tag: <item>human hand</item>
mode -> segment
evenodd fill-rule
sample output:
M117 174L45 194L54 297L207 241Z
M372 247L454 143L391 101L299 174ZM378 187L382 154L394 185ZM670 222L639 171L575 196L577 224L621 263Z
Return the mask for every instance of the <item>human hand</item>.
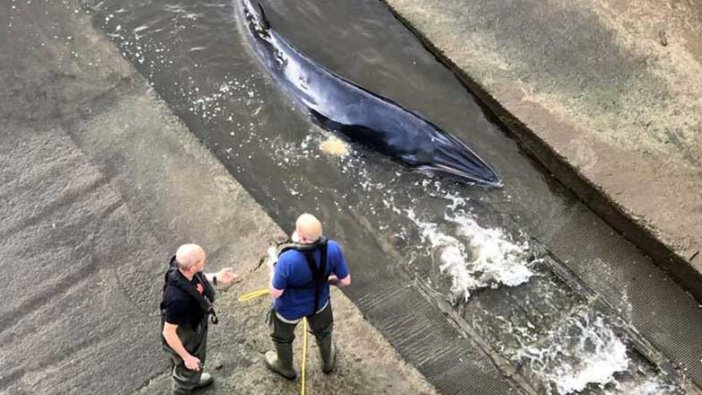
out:
M338 285L339 281L339 280L337 276L332 274L332 275L329 276L327 281L330 285L334 285L334 286Z
M223 285L230 285L234 283L238 282L242 279L235 273L231 267L227 267L222 269L217 273L217 277L218 283L221 283Z
M201 370L201 362L198 358L191 355L189 355L184 358L183 358L185 365L186 368L193 371L197 371Z
M266 266L268 267L269 271L273 270L273 269L277 262L278 258L278 250L276 246L272 245L268 247L267 253Z

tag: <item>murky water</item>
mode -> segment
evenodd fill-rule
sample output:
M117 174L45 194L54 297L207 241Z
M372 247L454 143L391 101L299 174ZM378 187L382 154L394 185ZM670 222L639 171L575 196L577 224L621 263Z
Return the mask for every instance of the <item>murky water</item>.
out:
M663 376L635 350L627 336L601 311L555 276L544 261L548 254L533 238L557 225L559 218L579 203L547 175L491 120L468 92L378 1L266 1L268 16L278 32L307 55L337 73L420 114L469 144L500 173L506 185L503 190L486 190L428 178L360 147L329 140L335 136L312 125L276 87L247 48L230 0L189 1L87 1L86 6L99 25L174 110L280 224L291 226L297 214L310 210L325 220L326 232L342 242L357 281L370 283L381 265L418 278L449 299L494 352L518 367L519 374L539 392L556 394L579 393L637 394L680 393L672 377Z

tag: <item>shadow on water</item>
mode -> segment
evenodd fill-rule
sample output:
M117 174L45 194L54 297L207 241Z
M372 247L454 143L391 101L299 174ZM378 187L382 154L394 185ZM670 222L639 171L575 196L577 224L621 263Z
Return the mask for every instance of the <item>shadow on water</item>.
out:
M360 297L379 277L395 277L400 282L415 277L449 301L490 348L489 352L511 363L533 390L552 393L622 393L624 387L678 389L640 354L605 309L595 308L591 299L572 289L543 262L550 252L536 241L558 232L561 222L583 206L520 150L519 146L485 115L474 98L379 1L266 1L270 23L297 48L330 70L425 117L472 147L504 178L504 190L487 190L429 178L356 145L348 146L349 155L333 155L321 148L334 135L313 125L274 84L249 50L230 0L189 2L94 0L85 4L96 23L144 76L166 102L282 227L290 230L296 216L305 211L316 213L325 223L327 234L343 243L357 286L347 290L352 299Z

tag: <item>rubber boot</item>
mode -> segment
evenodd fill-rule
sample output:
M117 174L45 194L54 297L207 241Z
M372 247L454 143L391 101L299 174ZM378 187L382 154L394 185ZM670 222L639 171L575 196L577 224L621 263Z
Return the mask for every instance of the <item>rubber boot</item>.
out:
M334 344L332 340L332 336L330 335L322 340L317 339L317 344L319 348L322 364L322 369L323 373L327 374L331 373L334 369L335 365L336 353L336 349Z
M268 351L265 355L265 361L267 366L270 370L279 374L289 380L294 380L296 377L296 373L293 367L293 357L292 344L285 344L275 343L276 351Z

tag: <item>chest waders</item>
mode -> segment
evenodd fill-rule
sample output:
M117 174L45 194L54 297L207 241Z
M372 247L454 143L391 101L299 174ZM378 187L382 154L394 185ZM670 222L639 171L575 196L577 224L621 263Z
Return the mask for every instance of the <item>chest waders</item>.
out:
M178 336L188 352L195 352L204 342L209 319L212 324L218 324L218 318L212 304L215 298L215 291L207 279L199 273L194 275L202 285L204 290L203 294L199 293L194 285L186 280L180 273L177 267L175 257L172 257L164 277L165 282L163 287L164 295L167 286L172 285L178 288L195 300L200 308L203 312L203 318L197 327L192 327L191 323L184 325L179 325L177 331ZM161 314L161 329L163 329L165 322L165 310L166 312L165 299L160 304ZM161 335L162 343L170 352L170 347L165 340Z
M183 325L178 325L176 333L183 346L189 354L199 359L202 368L198 371L190 370L186 367L183 359L168 345L163 336L161 336L163 350L169 354L171 362L172 394L177 395L191 394L194 389L210 385L213 381L211 376L207 373L203 373L202 367L205 363L206 358L208 319L214 324L218 323L217 316L212 306L215 298L215 291L207 279L200 273L196 273L194 277L203 288L203 294L199 293L196 287L182 275L178 269L175 256L170 259L167 270L164 276L163 300L160 306L161 310L161 332L165 324L166 313L165 294L168 286L176 287L195 301L203 313L200 322L194 324L189 318Z
M309 322L314 323L321 319L328 318L330 328L332 319L330 307L325 308L323 312L319 315L321 294L324 287L327 283L327 239L323 237L314 244L287 244L280 247L278 256L288 250L293 249L303 254L312 276L312 280L304 284L288 288L301 289L314 289L314 309L312 314L305 319ZM294 329L298 322L290 323L282 321L273 309L269 320L273 331L271 335L276 350L265 352L265 363L269 369L290 380L294 380L297 374L293 366L293 359L292 342L294 338ZM322 354L328 355L332 352L331 343L331 333L330 331L325 342L329 343L328 352ZM314 254L315 250L320 250L320 259L319 266L315 263ZM319 337L319 333L315 332L315 337Z

